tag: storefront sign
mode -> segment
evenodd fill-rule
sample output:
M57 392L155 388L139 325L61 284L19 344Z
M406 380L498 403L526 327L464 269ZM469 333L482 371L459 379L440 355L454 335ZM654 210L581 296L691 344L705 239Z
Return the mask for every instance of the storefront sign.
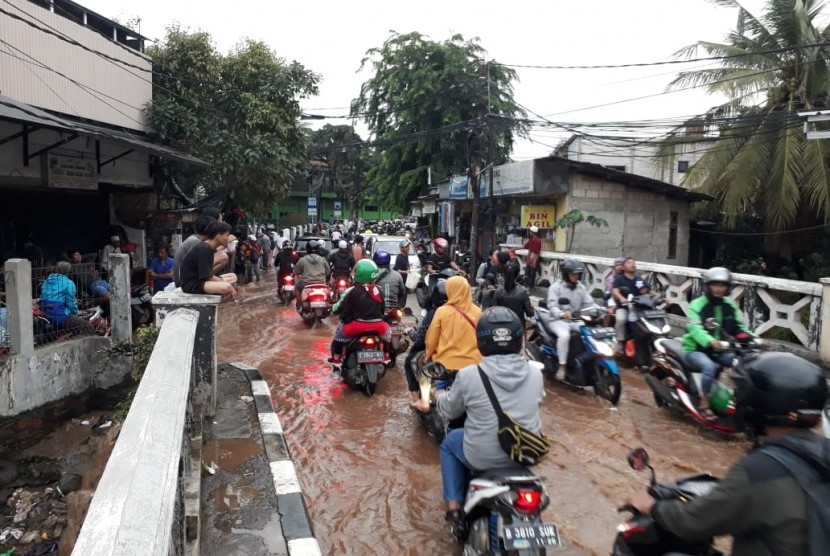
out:
M49 187L65 189L98 190L98 181L96 164L94 160L53 155L49 155L47 165L47 178Z
M504 164L495 168L494 177L494 195L499 196L506 196L520 194L531 193L534 191L533 182L533 160L529 160L519 162Z
M541 229L553 229L556 216L556 207L553 205L523 205L521 208L521 228L527 228L531 226L536 226Z
M468 199L468 176L456 176L449 179L449 199Z

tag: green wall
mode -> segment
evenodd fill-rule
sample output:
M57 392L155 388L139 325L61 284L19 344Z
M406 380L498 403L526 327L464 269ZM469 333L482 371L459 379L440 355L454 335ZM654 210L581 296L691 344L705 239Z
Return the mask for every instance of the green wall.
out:
M307 215L307 203L309 195L305 193L293 192L288 197L278 202L276 206L272 211L270 219L280 221L283 217L293 214ZM396 214L384 209L372 198L367 198L360 210L358 217L367 220L388 220L398 218ZM322 197L318 196L318 214L321 220L330 221L334 219L334 203L338 199L334 193L324 192ZM342 219L348 219L350 213L343 200Z

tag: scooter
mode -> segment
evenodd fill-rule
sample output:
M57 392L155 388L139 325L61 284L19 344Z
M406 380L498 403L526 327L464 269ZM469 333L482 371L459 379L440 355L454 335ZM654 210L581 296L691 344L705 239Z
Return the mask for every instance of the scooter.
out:
M391 367L395 366L396 357L409 349L410 344L407 326L403 322L405 317L412 317L412 311L408 308L401 309L397 308L390 308L384 316L384 321L389 325L391 337L390 346L390 353L391 357L389 365Z
M413 367L415 371L415 376L418 382L422 402L429 403L430 408L428 412L417 411L418 415L428 432L432 436L440 443L445 437L450 427L448 422L440 416L435 407L437 397L436 392L440 390L449 390L455 378L454 373L448 373L442 364L434 362L425 362L425 352L420 352L415 358ZM460 425L463 426L463 420Z
M339 301L348 288L351 286L351 281L349 277L339 276L334 278L333 289L332 301L335 302Z
M511 468L489 470L474 476L469 484L464 504L465 528L463 534L465 555L514 555L518 556L545 555L547 548L559 548L562 544L557 524L542 522L541 513L550 503L542 478L537 476L529 468L515 467Z
M295 277L291 274L286 274L279 280L277 297L286 307L295 297Z
M355 337L347 344L341 372L341 376L348 386L354 389L363 391L370 397L375 393L379 380L383 377L386 371L387 354L385 353L382 339L377 334L369 334Z
M648 295L642 295L631 298L628 307L630 313L627 325L628 339L623 346L625 358L631 362L639 372L647 372L651 367L655 341L660 338L667 338L672 329L667 320L667 312L663 310L664 300Z
M618 509L619 512L628 512L633 514L628 521L618 526L617 532L611 556L659 556L669 554L679 556L726 556L714 548L712 538L695 541L685 541L662 529L652 517L641 514L631 506L627 504ZM649 456L645 449L639 447L628 454L629 466L636 471L651 470L651 477L648 493L657 500L681 500L686 502L710 493L718 483L719 479L708 474L698 474L684 478L673 484L657 484L653 467L649 464Z
M614 360L615 346L615 333L613 328L600 326L604 311L597 306L573 313L573 319L582 321L579 331L571 334L565 384L574 387L582 389L589 387L593 388L595 394L617 405L621 395L621 383L618 366ZM558 368L558 358L556 350L556 336L549 327L550 318L546 303L542 300L533 319L534 327L526 345L526 351L530 361L537 361L544 364L546 369L553 375ZM566 306L570 301L564 298L559 300L560 306Z
M702 384L702 374L699 369L689 367L685 362L683 346L679 341L671 339L657 339L655 343L654 366L646 377L646 382L653 392L655 402L658 407L670 408L689 415L701 424L718 431L730 433L738 432L738 427L734 418L735 410L732 390L720 380L716 381L710 396L711 409L717 415L717 419L708 419L698 411L699 397ZM743 358L752 357L762 349L762 345L748 334L738 334L729 341L721 342L721 351L735 353L733 366L739 364ZM718 325L715 319L707 319L704 323L704 327L713 331L717 329Z
M330 315L332 307L331 292L330 288L324 284L312 284L304 287L301 293L301 303L298 312L305 323L311 327L321 324L323 320Z

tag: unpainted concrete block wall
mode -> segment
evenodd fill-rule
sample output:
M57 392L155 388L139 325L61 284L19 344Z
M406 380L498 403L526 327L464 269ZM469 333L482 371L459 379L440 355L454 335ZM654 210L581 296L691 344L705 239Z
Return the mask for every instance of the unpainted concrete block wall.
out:
M633 257L637 259L665 264L686 265L688 260L689 240L689 220L690 204L685 201L618 183L609 182L588 176L572 173L571 178L571 189L568 209L577 209L588 215L592 215L605 219L608 223L608 229L598 229L585 223L577 226L571 252L587 255L613 257L621 255ZM672 212L678 212L676 258L669 259L669 226Z

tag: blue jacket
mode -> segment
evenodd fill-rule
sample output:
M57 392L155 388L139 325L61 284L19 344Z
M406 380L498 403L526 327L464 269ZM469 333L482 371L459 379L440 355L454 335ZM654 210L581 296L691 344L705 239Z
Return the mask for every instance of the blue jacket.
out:
M65 275L56 273L51 273L47 278L41 287L40 305L46 313L49 318L59 325L69 316L78 314L77 300L76 297L77 292L75 284Z

